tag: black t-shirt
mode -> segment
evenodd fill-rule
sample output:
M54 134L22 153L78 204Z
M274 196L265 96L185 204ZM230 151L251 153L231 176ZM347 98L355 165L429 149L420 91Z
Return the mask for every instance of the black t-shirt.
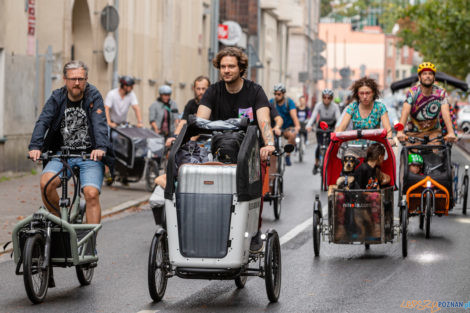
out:
M306 121L308 118L309 112L310 114L310 109L307 107L303 108L305 109L301 109L297 108L297 113L298 119L300 123L306 122Z
M261 108L270 106L266 95L261 86L249 80L244 79L243 87L237 94L231 94L226 90L225 83L223 80L211 85L206 91L201 101L201 104L211 109L211 120L225 120L230 118L249 117L251 122L256 121L256 110Z
M88 119L85 111L82 106L82 100L76 102L72 102L67 97L67 102L63 117L61 122L60 131L62 143L60 148L68 150L72 153L79 153L83 152L88 153L92 151L92 145L90 136L88 130Z
M279 114L277 110L275 105L270 105L270 116L271 122L271 126L273 129L276 124L275 119L275 117L279 116Z
M355 171L354 173L355 181L358 185L360 189L378 189L379 185L378 174L379 169L377 168L372 168L365 160Z
M188 101L185 107L183 112L182 119L187 121L189 116L189 115L193 114L194 116L197 112L199 104L197 103L195 99L192 99Z

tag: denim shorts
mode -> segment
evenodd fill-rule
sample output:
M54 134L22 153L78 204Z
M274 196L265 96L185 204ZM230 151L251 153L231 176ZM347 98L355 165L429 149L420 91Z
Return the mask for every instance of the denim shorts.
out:
M104 170L104 165L101 161L85 160L81 158L72 158L67 161L71 168L77 165L80 169L80 181L82 190L86 186L92 186L98 189L100 193L103 180ZM55 158L48 162L42 173L50 172L51 173L58 173L63 167L62 163L59 159ZM71 174L69 170L67 172L67 177L70 178Z

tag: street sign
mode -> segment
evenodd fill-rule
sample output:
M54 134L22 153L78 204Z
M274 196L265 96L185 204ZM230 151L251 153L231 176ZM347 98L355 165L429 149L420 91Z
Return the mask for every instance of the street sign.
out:
M312 66L316 68L320 68L326 64L327 62L326 58L321 55L317 54L313 56L312 61Z
M227 46L233 46L237 44L240 40L242 36L242 31L241 27L237 22L231 21L226 21L222 24L227 26L228 28L228 35L227 39L219 39L219 41L223 44Z
M117 50L116 43L116 42L113 35L109 33L105 39L103 45L103 54L106 62L109 63L113 62L115 58Z
M323 52L326 48L326 44L323 40L319 39L315 39L314 41L313 39L313 50L318 53Z
M351 75L351 71L349 67L344 67L339 70L340 76L344 78L345 77L350 77Z
M299 72L298 74L298 78L299 82L303 83L307 81L308 79L308 72Z
M313 72L312 78L315 82L316 81L324 79L323 72L322 70L317 70Z
M100 19L102 27L108 32L113 32L118 28L119 22L119 16L118 12L114 6L108 5L101 11L101 17Z
M228 39L228 25L220 24L218 26L218 39Z

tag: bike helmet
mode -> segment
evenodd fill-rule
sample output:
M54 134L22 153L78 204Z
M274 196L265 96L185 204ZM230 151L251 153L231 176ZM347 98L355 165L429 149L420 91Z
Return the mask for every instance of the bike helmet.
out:
M172 93L172 90L170 86L166 85L162 85L161 87L160 85L158 92L159 90L159 94L164 95L168 95Z
M435 75L436 71L436 69L435 65L429 62L423 62L418 67L418 71L417 69L418 76L422 71L429 70L427 71L432 71Z
M421 155L412 153L408 155L408 165L418 165L422 166L423 164L423 159Z
M274 87L274 92L279 91L283 93L287 92L286 91L286 87L281 83L277 83L279 84L275 84Z
M328 96L333 97L334 93L333 90L327 88L322 91L322 95L324 95Z
M130 76L125 75L125 76L120 77L119 81L121 85L133 86L135 84L135 80Z

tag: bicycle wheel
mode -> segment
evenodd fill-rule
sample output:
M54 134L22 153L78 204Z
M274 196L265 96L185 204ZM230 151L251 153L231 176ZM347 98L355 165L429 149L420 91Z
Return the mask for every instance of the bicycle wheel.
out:
M277 221L280 217L282 209L282 198L283 186L282 177L277 177L274 181L273 192L274 190L273 209L275 218Z
M321 229L320 218L316 212L314 212L313 215L313 245L314 253L315 257L318 257L320 252L320 246L321 242L320 239Z
M407 257L407 242L408 244L407 237L408 215L407 208L402 208L400 213L401 215L401 222L402 248L402 255L404 258Z
M75 266L77 277L82 287L90 284L92 280L94 272L94 267L90 267L89 263L84 265L79 265Z
M248 277L246 276L237 276L239 277L235 278L235 283L238 289L240 289L244 288L245 285Z
M166 261L168 254L166 233L157 233L153 238L150 249L148 264L148 284L149 292L151 297L155 302L159 302L163 297L166 289L168 276L167 278Z
M431 202L431 198L428 193L426 196L425 221L425 238L428 239L430 238L430 234L431 216L432 214L431 209L432 211Z
M43 302L47 293L49 277L50 265L44 270L42 267L45 261L44 249L45 245L45 239L40 234L36 234L28 238L27 237L23 252L23 275L26 292L29 299L35 304Z
M275 231L268 235L265 251L265 258L264 262L265 274L265 282L267 295L270 302L277 302L280 294L281 282L281 249L278 235Z
M150 192L152 192L155 188L155 180L159 175L159 167L158 163L154 160L149 160L147 164L146 174L145 176L146 190Z
M467 175L465 175L463 180L462 189L463 189L462 192L463 197L462 212L465 216L467 212L468 188L469 188L469 179Z

